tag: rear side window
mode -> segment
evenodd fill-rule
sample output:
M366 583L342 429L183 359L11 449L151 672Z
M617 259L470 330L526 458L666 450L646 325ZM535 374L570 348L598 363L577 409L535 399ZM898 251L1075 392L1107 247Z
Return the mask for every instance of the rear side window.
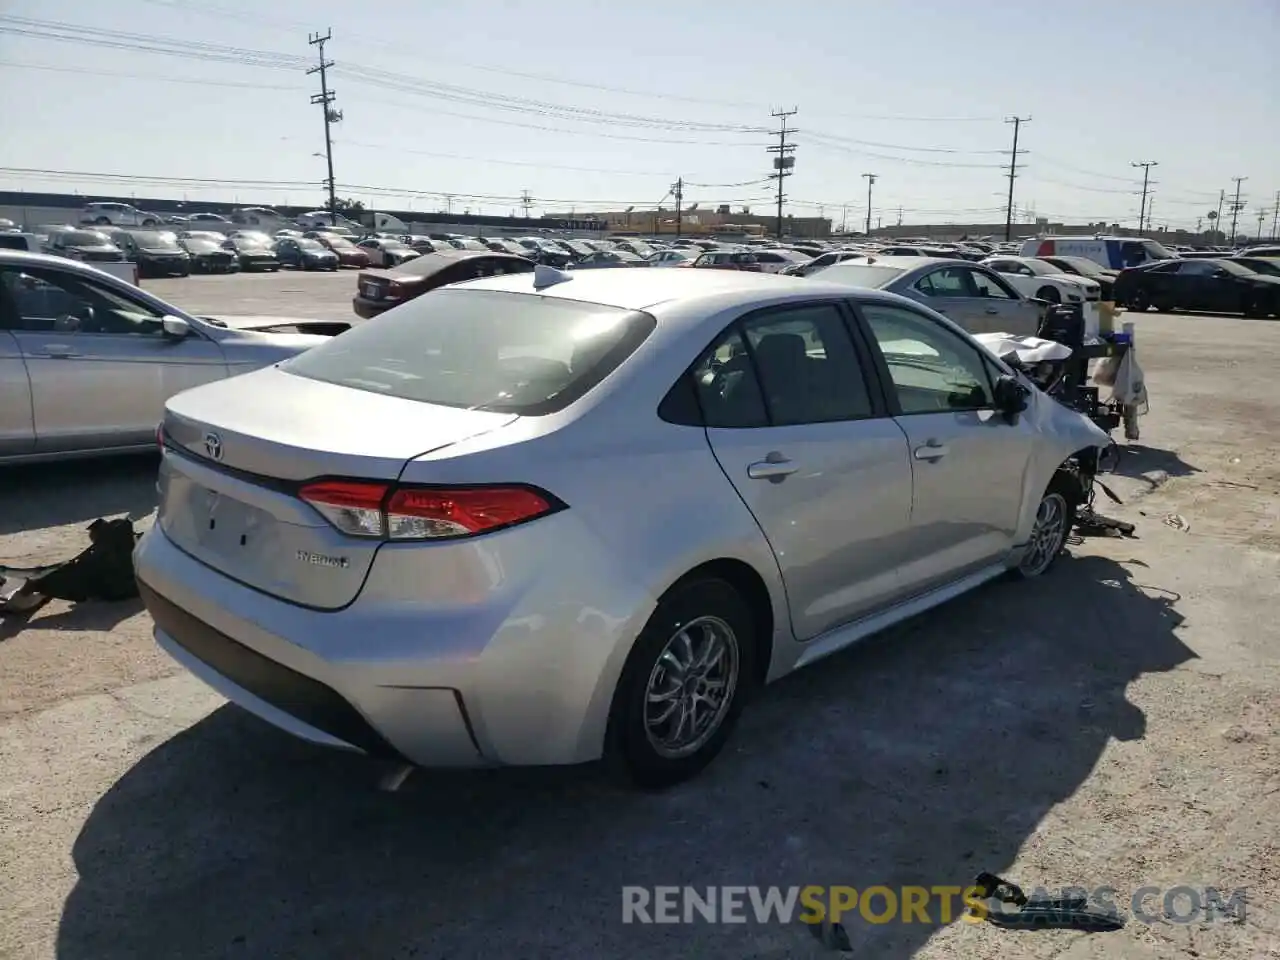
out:
M657 324L651 315L614 307L525 294L495 291L440 289L423 295L282 364L281 369L298 376L415 401L453 407L536 416L563 410L611 373L647 338Z

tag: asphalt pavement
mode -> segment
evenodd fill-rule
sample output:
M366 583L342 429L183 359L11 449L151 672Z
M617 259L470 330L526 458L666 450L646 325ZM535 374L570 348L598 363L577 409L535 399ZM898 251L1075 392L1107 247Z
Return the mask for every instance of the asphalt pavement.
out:
M858 958L1260 958L1280 949L1279 638L1275 601L1280 562L1280 391L1280 323L1149 314L1138 319L1139 347L1152 407L1109 484L1126 503L1099 508L1138 524L1137 540L1087 539L1040 581L993 584L774 685L747 713L728 750L700 779L658 796L613 788L593 769L415 773L397 794L375 789L383 767L297 742L228 705L157 652L139 604L49 605L27 624L0 625L0 958L266 958L799 958L839 956L800 924L623 924L623 885L963 885L984 869L1032 886L1111 886L1127 897L1140 886L1249 889L1244 921L1130 922L1121 932L1008 931L989 924L847 921ZM99 515L147 515L154 506L154 459L144 457L11 471L0 476L0 557L5 562L60 560L87 542L83 526ZM347 318L356 274L276 274L145 282L149 289L191 311Z

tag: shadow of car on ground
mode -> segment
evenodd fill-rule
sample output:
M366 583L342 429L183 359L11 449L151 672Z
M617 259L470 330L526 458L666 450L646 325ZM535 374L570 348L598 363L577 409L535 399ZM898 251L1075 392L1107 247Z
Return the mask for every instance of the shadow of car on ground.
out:
M135 519L146 516L157 507L156 483L159 459L157 454L144 453L0 469L0 536L77 523L87 524L97 518L127 514ZM51 563L64 558L43 561Z
M150 752L100 797L73 846L78 882L65 903L57 941L60 960L148 957L435 957L495 954L520 957L807 956L822 949L803 924L623 925L623 885L967 885L979 870L1004 871L1050 808L1075 793L1110 741L1142 739L1146 719L1126 697L1126 685L1147 673L1172 670L1195 656L1173 633L1181 619L1170 596L1133 583L1123 563L1097 557L1064 558L1051 575L1023 584L995 583L769 687L748 712L725 754L698 780L660 795L628 793L607 785L595 768L416 773L396 795L373 790L377 769L363 758L320 750L275 733L236 707L224 707ZM859 957L905 957L921 947L942 921L934 912L931 924L851 924L849 933Z

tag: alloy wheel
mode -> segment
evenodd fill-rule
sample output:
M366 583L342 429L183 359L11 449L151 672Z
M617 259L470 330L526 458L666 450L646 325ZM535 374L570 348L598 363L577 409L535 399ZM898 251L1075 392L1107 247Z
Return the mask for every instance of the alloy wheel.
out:
M1039 504L1029 542L1019 567L1020 571L1027 576L1035 576L1046 570L1060 551L1065 540L1068 509L1065 498L1059 493L1052 492L1046 494Z
M681 625L666 643L650 673L645 693L644 726L650 744L659 757L677 759L691 755L701 749L720 727L733 701L739 677L740 655L737 635L727 622L717 617L703 616Z

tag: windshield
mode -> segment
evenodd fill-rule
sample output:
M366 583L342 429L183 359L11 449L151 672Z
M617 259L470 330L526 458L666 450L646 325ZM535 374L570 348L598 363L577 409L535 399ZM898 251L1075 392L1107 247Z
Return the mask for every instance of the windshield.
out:
M327 249L317 240L312 239L300 239L296 241L301 249L311 251L323 251Z
M338 250L344 250L355 249L355 245L345 238L335 236L325 237L325 241L331 249Z
M269 244L262 240L255 238L238 237L232 238L229 242L238 249L254 250L263 249L269 249Z
M203 238L187 238L182 242L186 249L191 252L198 252L203 253L212 252L220 248L218 244L211 240Z
M168 232L162 233L134 234L133 239L138 246L144 249L153 250L176 251L180 249L175 234Z
M869 288L882 288L904 273L902 268L882 265L850 263L846 261L826 266L808 275L828 281Z
M67 231L63 235L63 243L68 246L91 246L110 245L111 241L106 235L95 231L78 231Z
M272 238L267 235L267 234L255 231L246 231L238 234L236 239L248 240L257 243L266 244L272 242Z
M639 346L656 325L652 316L609 306L527 294L447 289L434 290L386 313L374 323L359 326L281 365L288 373L320 381L431 404L524 415L542 415L562 409L607 375Z
M1241 266L1260 274L1275 276L1280 276L1280 261L1263 258L1241 258L1239 262Z

